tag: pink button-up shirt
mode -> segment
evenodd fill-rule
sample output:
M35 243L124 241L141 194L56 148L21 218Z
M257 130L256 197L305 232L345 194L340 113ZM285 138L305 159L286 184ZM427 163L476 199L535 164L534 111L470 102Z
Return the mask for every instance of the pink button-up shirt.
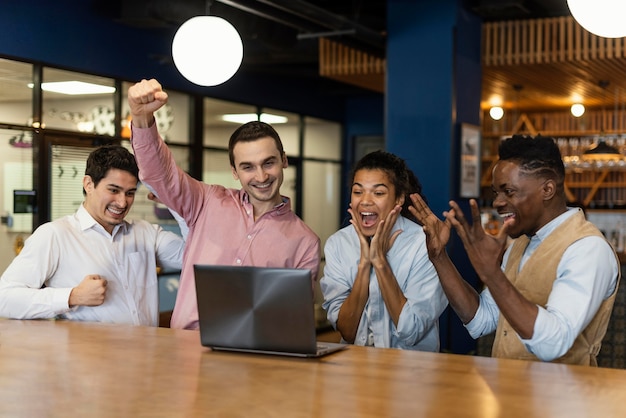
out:
M253 208L246 194L240 190L206 184L193 178L177 167L169 149L161 139L155 125L144 129L132 127L132 144L140 171L140 179L152 187L163 203L180 214L189 227L177 297L171 321L171 328L198 328L198 316L193 265L198 264L300 268L310 269L312 280L316 280L320 261L320 238L292 211L289 199L283 196L283 203L254 221Z

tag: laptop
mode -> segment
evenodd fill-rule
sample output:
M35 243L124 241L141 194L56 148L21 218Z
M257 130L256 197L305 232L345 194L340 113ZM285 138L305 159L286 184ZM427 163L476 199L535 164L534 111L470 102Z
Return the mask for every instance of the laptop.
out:
M346 344L323 342L317 342L314 313L314 299L309 270L301 269L236 266L194 265L195 280L198 308L201 344L214 350L223 350L305 357L318 357L347 348Z

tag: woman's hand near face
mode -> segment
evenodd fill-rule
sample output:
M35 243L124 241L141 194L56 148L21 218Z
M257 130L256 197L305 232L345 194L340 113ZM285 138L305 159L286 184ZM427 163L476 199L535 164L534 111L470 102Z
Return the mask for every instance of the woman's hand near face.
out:
M393 245L396 239L403 230L398 230L392 233L392 229L401 211L401 206L397 205L388 214L385 219L381 220L378 225L375 234L372 238L370 245L369 257L371 262L378 265L382 262L386 263L387 259L386 258L387 254Z
M354 227L357 234L359 238L360 244L360 264L365 267L365 266L369 267L371 265L370 256L370 242L369 238L363 232L361 228L360 223L358 218L359 214L349 207L348 211L351 216L350 222Z

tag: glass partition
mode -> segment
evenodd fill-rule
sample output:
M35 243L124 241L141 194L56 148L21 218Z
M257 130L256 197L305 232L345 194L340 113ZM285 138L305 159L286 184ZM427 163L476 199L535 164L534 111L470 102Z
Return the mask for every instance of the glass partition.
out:
M98 134L111 136L115 136L114 111L114 98L115 88L113 79L46 67L43 70L42 90L43 102L42 125L49 128Z
M338 123L310 117L305 117L305 122L304 147L303 156L306 158L330 159L338 161L342 159L342 134L341 125Z
M300 147L300 135L299 131L300 125L300 117L296 114L274 109L264 108L262 111L262 120L264 119L273 126L280 136L285 152L289 155L299 156L301 152Z
M204 114L204 126L203 145L206 146L227 149L229 139L233 132L242 124L252 120L257 120L257 110L255 106L242 104L210 98L203 98Z
M303 199L304 203L303 212L303 219L316 233L320 237L322 246L322 252L327 238L338 230L341 222L340 218L341 196L340 186L341 178L341 164L330 162L304 161L303 166Z
M302 214L303 219L322 238L322 243L340 227L340 197L342 149L342 128L338 123L278 110L211 98L203 97L203 182L241 188L239 181L233 179L228 154L228 141L235 129L243 123L260 118L273 126L281 137L286 154L290 157L290 165L285 171L281 193L291 199L293 211ZM0 130L0 163L3 168L0 195L1 233L31 233L33 216L28 210L14 211L14 191L33 192L33 171L32 132L25 128L32 123L33 96L32 83L34 65L0 58L0 123L12 129ZM115 136L115 79L44 67L42 85L43 127L71 132L85 132L100 135ZM67 145L55 145L52 150L50 180L50 215L52 219L74 212L82 200L82 179L87 155L94 147L71 146ZM171 150L179 167L188 172L191 164L191 133L189 116L192 106L191 95L165 89L169 96L168 104L155 115L159 131ZM174 221L167 218L164 208L147 199L148 190L144 187L139 188L130 217L166 224ZM126 92L133 83L122 81L121 125L119 129L122 138L130 138L130 118ZM64 90L69 82L71 86L102 88L102 92L86 91L79 92ZM302 167L302 182L297 181L297 168ZM0 267L6 266L10 259L0 257ZM302 207L298 208L297 192L302 193ZM122 144L131 150L130 142L123 139ZM0 240L4 246L11 240ZM302 191L295 186L302 183Z
M26 126L30 126L32 122L32 89L27 86L32 82L33 65L29 64L5 59L0 59L0 123L13 124Z
M203 181L208 184L218 184L230 188L240 188L240 183L233 178L232 172L227 151L205 150L203 160Z
M190 95L170 90L166 90L168 97L168 102L155 113L155 118L158 130L163 139L168 143L187 144L191 142L189 126L190 100ZM135 83L124 82L122 85L122 127L121 136L125 138L130 138L130 122L131 118L127 99L128 95L128 89Z
M32 229L33 212L37 208L20 206L20 196L16 197L16 190L25 192L33 190L33 167L32 163L33 157L31 131L0 129L0 166L2 170L1 179L2 194L0 192L0 214L3 219L2 225L9 232L17 232L30 233ZM18 193L23 196L27 196L27 193Z

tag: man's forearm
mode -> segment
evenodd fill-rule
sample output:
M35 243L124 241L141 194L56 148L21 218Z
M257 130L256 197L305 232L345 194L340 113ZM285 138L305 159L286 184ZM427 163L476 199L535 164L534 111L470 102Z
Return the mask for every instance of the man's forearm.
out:
M479 296L475 289L470 284L464 280L452 262L446 252L431 260L436 270L443 289L451 306L465 325L474 318L479 305Z

